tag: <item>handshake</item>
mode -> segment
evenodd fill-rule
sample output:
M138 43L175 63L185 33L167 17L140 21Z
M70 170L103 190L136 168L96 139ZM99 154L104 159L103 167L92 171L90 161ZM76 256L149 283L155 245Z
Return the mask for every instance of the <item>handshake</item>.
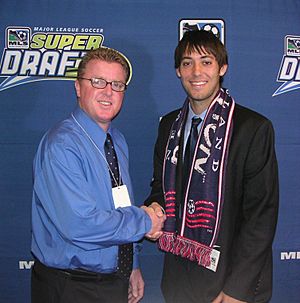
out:
M149 240L155 241L163 234L162 229L164 225L164 221L166 220L166 216L164 210L157 202L153 202L150 206L146 207L147 206L141 206L141 207L149 216L152 222L152 227L150 231L145 235Z

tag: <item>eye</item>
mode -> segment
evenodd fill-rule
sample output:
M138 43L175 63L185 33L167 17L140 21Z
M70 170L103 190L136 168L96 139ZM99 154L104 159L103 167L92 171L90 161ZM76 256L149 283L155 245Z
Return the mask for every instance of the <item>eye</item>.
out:
M124 84L122 82L114 81L112 83L115 88L123 88Z
M118 81L114 81L110 84L112 85L112 89L116 91L121 92L125 90L126 88L126 84L122 83L124 82Z
M92 81L92 85L96 88L101 88L99 89L105 88L107 84L106 80L99 78L92 78L91 81Z
M182 61L181 65L184 67L190 66L192 63L193 62L185 60L183 61Z
M95 85L106 85L106 81L104 79L98 78L93 78L92 80Z
M114 80L113 85L116 87L122 87L123 85L122 86L123 83L115 81Z
M211 65L212 64L211 60L204 60L203 63L205 65Z

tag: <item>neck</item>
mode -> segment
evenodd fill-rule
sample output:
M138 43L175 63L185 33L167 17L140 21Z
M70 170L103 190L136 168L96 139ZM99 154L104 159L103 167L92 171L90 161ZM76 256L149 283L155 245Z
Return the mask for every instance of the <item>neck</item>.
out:
M197 101L190 99L189 101L192 109L193 111L196 115L200 115L202 113L207 109L211 102L208 104L207 104Z
M96 120L96 122L100 128L101 127L106 133L108 131L110 124L111 123L107 123L97 122Z
M191 106L193 110L196 115L199 115L205 111L220 93L220 87L206 100L199 100L189 97L189 101Z

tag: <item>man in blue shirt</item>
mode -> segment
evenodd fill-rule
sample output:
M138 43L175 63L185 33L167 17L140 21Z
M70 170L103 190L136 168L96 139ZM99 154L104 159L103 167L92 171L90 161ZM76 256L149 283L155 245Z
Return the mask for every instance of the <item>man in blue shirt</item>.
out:
M132 205L133 197L128 165L128 149L124 136L110 124L121 109L125 91L131 74L130 65L125 57L115 50L103 47L87 53L80 63L75 87L78 100L78 105L68 118L59 123L45 134L40 143L34 162L34 179L32 209L32 251L35 261L32 273L32 303L63 302L81 303L106 302L138 302L143 296L144 284L137 260L138 246L129 244L140 240L145 236L155 240L160 236L165 216L160 213L158 217L152 208L143 207L139 208ZM121 248L126 247L127 262L120 256ZM124 264L129 267L125 275Z

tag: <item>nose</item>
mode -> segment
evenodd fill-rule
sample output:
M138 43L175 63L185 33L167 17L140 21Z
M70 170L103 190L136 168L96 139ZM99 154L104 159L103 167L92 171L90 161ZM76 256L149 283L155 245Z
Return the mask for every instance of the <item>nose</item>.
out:
M106 87L103 89L103 91L107 96L111 96L113 92L112 88L112 84L111 83L107 83Z
M200 75L202 72L202 67L201 63L197 62L194 64L193 70L193 74L196 76Z

